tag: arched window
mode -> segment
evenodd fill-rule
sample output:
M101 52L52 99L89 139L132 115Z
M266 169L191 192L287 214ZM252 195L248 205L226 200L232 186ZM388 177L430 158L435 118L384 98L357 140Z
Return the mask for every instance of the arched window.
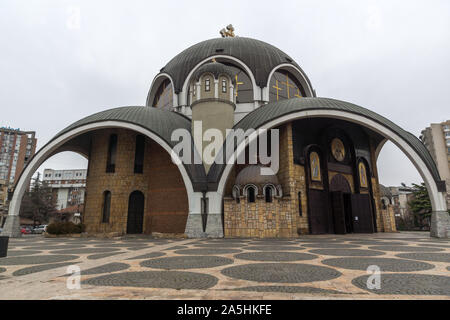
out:
M255 201L256 195L255 188L252 186L251 186L247 188L247 199L248 203L254 203Z
M297 78L288 71L279 69L280 70L275 71L270 80L269 89L269 96L270 102L273 102L287 99L304 97L305 93Z
M273 191L271 186L266 186L265 189L265 200L267 203L271 203L273 199Z
M117 135L115 134L111 134L109 139L108 150L107 160L106 171L108 173L114 173L115 171L116 158L117 148Z
M103 193L103 197L102 216L102 222L105 223L109 223L110 214L111 200L111 193L110 191L106 191Z
M134 173L138 173L139 174L143 173L144 151L145 153L145 137L141 135L137 135L136 137L135 156L134 169Z
M227 91L227 80L223 79L222 82L222 93L226 93Z
M208 92L210 91L210 78L206 78L205 81L205 91Z
M153 102L153 106L157 108L165 109L166 110L170 110L173 106L173 89L171 81L169 79L165 79L163 83L158 88Z

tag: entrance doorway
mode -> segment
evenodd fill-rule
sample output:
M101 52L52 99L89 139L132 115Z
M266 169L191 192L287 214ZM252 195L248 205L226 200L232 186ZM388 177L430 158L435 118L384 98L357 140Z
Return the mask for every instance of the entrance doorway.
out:
M128 209L127 230L127 234L143 234L143 228L144 206L145 198L142 192L138 191L135 191L130 194L129 201Z
M337 174L332 179L329 186L331 202L331 208L333 220L334 228L334 233L339 234L343 234L350 233L354 232L353 226L352 207L352 195L351 188L347 180L343 175Z

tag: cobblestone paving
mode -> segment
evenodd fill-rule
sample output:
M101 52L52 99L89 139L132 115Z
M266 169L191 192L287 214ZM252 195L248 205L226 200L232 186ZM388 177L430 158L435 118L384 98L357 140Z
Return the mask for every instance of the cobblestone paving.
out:
M381 277L381 284L380 289L368 289L367 286L368 275L362 276L354 279L352 282L355 286L379 295L382 294L409 295L443 295L450 296L450 277L433 275L415 274L386 274Z
M75 255L35 255L33 256L26 256L12 257L0 258L0 265L6 266L7 265L32 265L37 264L52 263L68 261L74 260L80 258Z
M351 244L333 243L310 243L306 244L302 244L303 247L316 248L325 248L329 249L331 248L342 249L355 248L359 248L362 246L355 244Z
M72 262L65 262L67 263L63 263L47 264L37 265L20 269L13 272L12 276L21 276L44 271L54 269L65 266L71 265L74 263Z
M235 291L242 291L265 292L270 292L293 293L303 293L310 294L308 293L317 294L348 294L340 291L323 289L313 287L293 286L254 286L252 287L248 287L233 289Z
M128 272L106 275L94 278L90 278L82 283L100 286L140 287L157 288L188 289L208 289L216 285L219 280L215 277L210 275L190 272L172 271L146 271L144 272Z
M317 258L319 256L305 253L289 252L247 252L245 253L238 254L233 257L244 260L257 261L264 261L268 262L277 261L291 261L308 260L312 260Z
M8 250L8 257L23 256L36 254L41 253L41 251L33 250Z
M436 262L445 262L450 263L450 253L403 253L395 255L397 256L397 257L410 259L427 261Z
M177 257L172 257L155 259L143 261L139 264L144 267L169 270L172 269L187 269L210 268L215 268L213 267L228 265L233 263L232 259L222 257L214 256L181 256Z
M178 299L182 296L186 298L221 299L241 297L247 299L262 299L266 297L287 299L309 297L372 299L411 299L428 297L450 299L450 241L430 238L429 234L420 232L407 233L304 236L294 239L156 239L142 236L108 239L74 238L45 238L41 236L25 236L20 239L10 239L8 258L0 258L0 299L31 299L70 298L129 297ZM82 290L66 290L66 265L80 265L82 285ZM381 268L381 290L371 290L367 288L367 268L370 264ZM111 291L113 285L117 290Z
M83 254L102 253L107 253L120 250L121 249L115 248L86 248L82 249L76 249L60 250L52 251L49 253L56 254Z
M260 282L283 283L301 283L308 282L329 280L337 278L342 275L340 272L328 267L318 266L303 264L271 263L260 263L258 264L250 264L237 266L226 268L221 271L224 275L232 278Z
M302 249L294 246L278 246L268 245L264 245L262 246L249 246L244 248L244 249L254 251L294 251Z
M411 252L429 252L444 251L444 249L442 248L437 248L418 246L416 247L403 245L401 246L393 246L387 245L385 246L373 246L368 248L370 249L384 251L390 251Z
M153 252L151 253L142 255L127 259L130 260L148 259L153 258L160 257L165 255L165 253L161 252Z
M120 252L104 253L90 255L86 258L90 260L95 260L102 259L108 257L109 257L123 253L121 250Z
M237 253L241 252L241 250L231 249L223 249L201 248L198 248L194 249L190 249L176 250L175 252L176 254L185 255L183 254L192 255L207 255L224 254Z
M367 270L369 266L375 265L379 267L382 272L403 272L420 271L432 269L434 268L434 265L427 263L416 261L388 258L349 258L337 258L322 260L322 263L329 266L353 270Z
M315 254L323 255L338 256L375 256L384 255L385 253L381 251L368 250L362 249L313 249L308 251Z
M130 265L123 263L111 263L96 267L86 270L82 270L81 273L83 275L90 275L108 273L119 271L122 271L127 269L131 266Z

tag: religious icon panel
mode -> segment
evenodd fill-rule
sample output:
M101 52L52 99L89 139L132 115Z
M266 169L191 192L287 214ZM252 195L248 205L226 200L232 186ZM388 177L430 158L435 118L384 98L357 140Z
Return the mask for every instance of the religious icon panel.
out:
M361 163L360 161L358 167L360 182L360 187L364 188L368 188L368 186L367 173L365 164L361 161Z
M312 181L316 181L321 182L321 177L320 160L319 156L317 152L311 152L310 155L310 161L311 179Z
M341 162L345 159L346 151L345 153L345 148L343 142L338 138L336 138L332 140L331 145L331 149L333 157L338 161Z

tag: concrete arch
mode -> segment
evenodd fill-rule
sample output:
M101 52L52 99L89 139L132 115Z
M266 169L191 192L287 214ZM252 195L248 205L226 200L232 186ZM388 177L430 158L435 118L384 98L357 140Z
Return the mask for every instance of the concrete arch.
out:
M267 86L262 89L263 100L269 103L270 81L273 75L277 70L282 69L286 70L290 72L295 75L298 80L301 84L307 93L307 97L315 97L316 95L308 78L304 72L294 65L287 63L281 64L272 69L268 77L267 82Z
M218 58L230 60L236 63L243 68L252 81L252 84L254 96L253 98L255 102L261 100L261 89L257 85L256 80L251 70L245 63L238 59L232 56L224 55L214 55L204 59L200 62L190 71L183 84L182 91L180 94L180 97L178 106L183 106L187 105L188 97L188 87L191 79L196 70L205 63L213 59L218 59Z
M52 140L38 151L25 168L17 182L12 199L10 203L10 210L6 221L3 233L12 237L20 236L19 225L19 216L21 201L31 178L34 173L40 166L43 162L53 155L57 153L58 148L62 146L67 142L81 135L81 134L100 129L111 128L119 128L126 129L141 133L154 141L170 154L175 157L179 157L171 152L172 148L167 142L151 131L138 125L120 121L107 120L88 124L75 128L64 133ZM188 195L194 192L193 184L186 169L179 158L176 164L180 172ZM189 213L195 205L190 197L188 196Z
M447 208L445 196L445 192L440 191L431 171L417 152L411 146L407 141L387 126L362 115L347 111L330 109L310 109L290 113L282 115L263 124L256 129L266 129L267 130L298 119L319 117L334 118L356 123L362 126L370 129L378 133L395 144L411 161L419 172L427 187L432 204L433 212L446 212ZM227 162L221 175L219 180L217 192L223 196L226 183L233 167L236 164ZM245 150L246 146L258 136L262 131L256 130L256 133L240 143L234 153L235 159Z
M174 108L179 105L178 104L178 96L175 92L175 88L174 83L172 78L169 74L165 73L159 73L153 80L148 93L146 102L146 106L151 107L152 107L152 104L155 97L156 92L165 79L169 79L172 85L173 91L173 108Z

